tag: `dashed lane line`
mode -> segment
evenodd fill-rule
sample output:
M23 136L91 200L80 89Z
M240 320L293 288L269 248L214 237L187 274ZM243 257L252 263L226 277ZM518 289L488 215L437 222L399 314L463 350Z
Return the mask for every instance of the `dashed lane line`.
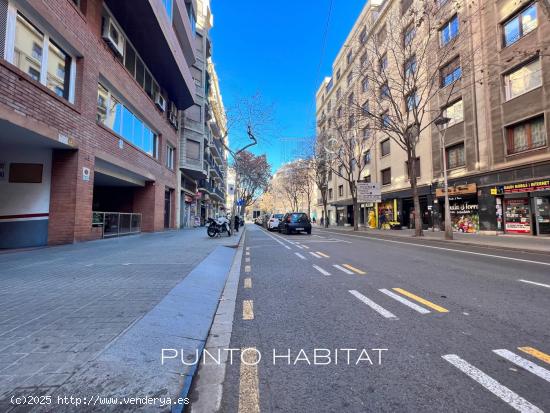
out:
M542 413L542 410L501 384L497 381L461 358L457 355L453 354L449 354L441 357L481 385L516 410L523 413Z
M343 272L347 274L353 275L354 273L339 265L335 264L332 266Z
M270 234L266 232L265 233L265 234L281 245L285 247L285 248L290 250L291 248L287 245Z
M363 271L354 267L349 264L342 264L343 266L356 273L360 275L364 275L367 273Z
M519 350L536 358L549 364L550 364L550 355L547 354L543 352L532 347L518 347L518 351Z
M315 252L319 255L320 255L325 258L329 258L331 257L319 251Z
M321 256L314 252L309 252L309 254L317 258L321 258Z
M450 311L449 310L436 304L429 301L410 292L406 290L399 288L393 288L393 290L398 292L434 310L442 313L446 313Z
M331 274L327 271L320 267L316 265L313 265L313 269L314 268L322 274L326 276L330 276Z
M426 314L430 313L430 311L394 293L386 289L379 289L379 291L387 295L397 301L422 314Z
M241 349L241 358L239 378L239 392L238 413L260 413L260 408L259 386L258 371L258 351L253 347Z
M243 320L253 320L254 318L253 304L253 300L244 300L243 303Z
M252 288L252 279L250 278L245 278L244 281L244 287L245 289L249 289Z
M550 382L550 371L530 361L523 358L508 350L504 349L496 349L498 350L493 350L493 352L511 362L524 369L549 382Z
M245 265L244 270L247 274L248 273L251 272L251 266L249 265Z
M517 280L524 283L526 283L543 287L550 288L550 285L536 282L522 279Z
M392 313L374 302L368 298L357 291L355 290L348 290L349 292L365 304L378 313L384 317L390 319L397 319L397 317Z
M297 252L295 252L295 256L296 255L300 258L304 260L306 260L306 257L301 254Z

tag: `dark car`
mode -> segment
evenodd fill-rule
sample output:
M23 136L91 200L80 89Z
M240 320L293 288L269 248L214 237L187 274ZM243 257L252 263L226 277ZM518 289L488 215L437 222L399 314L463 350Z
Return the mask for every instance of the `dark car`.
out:
M285 214L283 218L279 221L279 225L278 229L280 233L288 234L302 232L306 232L307 234L311 234L312 227L311 222L307 214L302 212L293 212Z

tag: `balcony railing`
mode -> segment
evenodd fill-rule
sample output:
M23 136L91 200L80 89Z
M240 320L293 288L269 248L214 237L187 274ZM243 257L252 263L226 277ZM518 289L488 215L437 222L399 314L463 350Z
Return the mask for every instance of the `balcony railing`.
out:
M199 190L206 190L206 192L211 193L215 192L214 191L214 189L212 185L206 180L202 179L201 181L200 179L198 186Z
M125 235L133 234L141 232L142 213L129 213L111 212L93 211L92 220L92 227L101 227L102 231L102 238L115 237Z

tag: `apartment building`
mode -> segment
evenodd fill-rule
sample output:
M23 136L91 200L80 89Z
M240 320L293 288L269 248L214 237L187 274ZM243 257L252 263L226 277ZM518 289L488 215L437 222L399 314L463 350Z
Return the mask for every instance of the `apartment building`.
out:
M225 172L227 161L225 149L222 143L226 137L226 126L225 113L217 76L212 59L212 46L209 32L213 26L213 17L209 0L197 0L196 32L193 42L196 60L191 69L194 82L195 103L182 114L182 126L180 134L180 202L179 227L190 227L203 225L208 217L213 217L225 210L226 182Z
M195 88L189 67L195 62L193 46L193 3L185 0L35 0L0 0L0 248L27 247L75 242L141 231L155 231L176 227L175 190L177 186L178 112L194 105Z
M449 175L451 220L455 231L544 235L550 233L549 165L550 155L548 147L550 64L548 45L550 18L540 2L497 1L473 3L468 8L458 3L441 1L438 12L438 41L440 50L454 42L453 51L438 69L439 90L430 101L431 123L440 113L449 120L441 130L434 124L422 131L417 148L417 171L422 221L425 228L444 226L442 156L444 152ZM316 95L318 136L324 139L329 135L340 106L352 94L359 96L374 110L383 110L380 100L361 77L349 75L357 59L363 59L365 53L360 46L384 31L398 30L390 17L391 8L398 8L403 16L414 1L391 1L367 2L333 65L333 75L324 79ZM362 205L361 224L368 223L369 213L382 214L406 227L411 225L412 193L409 183L405 152L384 134L365 129L370 145L364 156L364 170L360 179L380 183L382 190L382 203ZM347 183L331 173L328 193L330 208L328 217L331 224L353 224L353 209ZM408 34L405 29L403 35L406 42Z

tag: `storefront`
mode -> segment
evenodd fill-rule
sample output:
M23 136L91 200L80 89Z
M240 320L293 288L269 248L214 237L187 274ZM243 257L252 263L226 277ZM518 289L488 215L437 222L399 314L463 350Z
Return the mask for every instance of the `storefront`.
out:
M496 201L497 209L497 227L506 233L515 234L550 235L550 180L539 180L528 182L521 182L507 185L497 186L491 189L491 194L497 197ZM503 223L499 222L499 210L501 215L500 218Z
M452 230L456 232L473 233L479 232L479 210L477 188L476 183L471 184L448 186L449 206ZM436 195L440 209L440 223L442 230L444 227L444 200L445 192L443 188L436 188Z

